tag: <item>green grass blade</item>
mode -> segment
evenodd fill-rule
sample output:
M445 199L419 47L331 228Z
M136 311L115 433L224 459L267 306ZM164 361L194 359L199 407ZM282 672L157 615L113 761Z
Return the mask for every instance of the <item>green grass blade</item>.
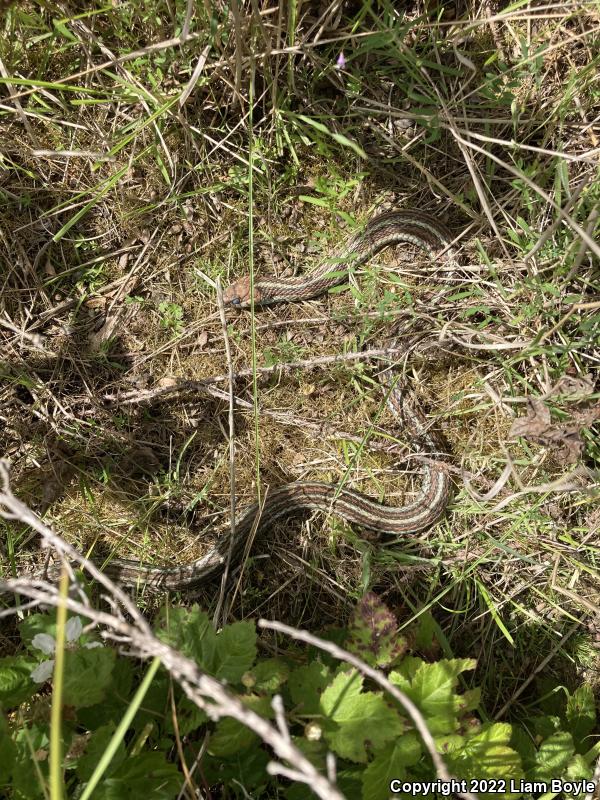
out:
M62 770L62 714L64 678L64 665L67 612L67 605L63 602L57 609L57 616L56 637L51 716L50 739L50 796L52 800L62 800L64 784ZM64 569L61 575L59 588L61 599L66 600L68 589L68 574Z
M88 800L91 796L109 765L125 735L146 694L150 687L160 664L160 660L157 656L152 662L147 672L139 686L128 708L89 780L78 800Z

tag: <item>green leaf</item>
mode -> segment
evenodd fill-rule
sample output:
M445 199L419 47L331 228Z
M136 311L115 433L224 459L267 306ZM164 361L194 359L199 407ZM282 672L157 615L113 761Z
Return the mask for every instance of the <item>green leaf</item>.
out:
M569 723L569 728L577 745L583 745L582 750L584 753L588 748L590 743L584 741L594 729L596 721L596 707L594 695L591 687L587 684L583 684L567 699L566 716Z
M103 647L90 649L82 648L65 651L63 698L65 704L80 708L94 705L100 702L104 697L112 678L112 672L116 658L116 651L111 648Z
M266 795L261 790L272 780L266 770L267 764L271 759L269 754L258 745L235 754L229 759L207 755L202 761L203 775L210 785L220 784L233 789L236 783L243 787L246 792L242 797L248 797L248 790L253 792L253 797L262 797ZM217 793L213 793L212 797L218 797Z
M561 775L575 754L575 748L571 734L563 731L559 731L543 741L538 750L536 760L536 764L531 771L531 777L536 780L546 780L548 781Z
M562 729L563 725L563 721L566 711L567 700L569 693L565 687L557 683L556 678L549 675L543 675L538 676L535 682L536 692L540 698L539 705L540 711L558 720L556 730Z
M434 737L436 748L440 754L444 755L464 749L466 739L464 736L457 734L447 734Z
M188 609L168 607L168 617L164 614L161 619L161 629L158 634L160 639L198 663L202 669L212 674L214 662L214 655L216 647L216 635L207 614L196 605Z
M138 800L143 797L147 797L153 800L174 800L177 796L182 785L183 777L175 765L167 762L164 753L157 751L149 751L126 759L110 777L104 779L94 792L94 800Z
M347 642L347 649L361 658L372 666L383 667L390 665L394 660L404 654L407 646L406 639L399 634L397 620L375 593L369 592L358 603L349 626L349 638Z
M406 670L392 672L389 676L390 681L401 689L418 707L428 722L433 734L450 733L457 729L457 713L469 707L474 701L473 695L462 698L454 692L459 676L463 671L474 669L476 665L475 659L444 659L432 664L423 662L414 670L416 660L411 660L409 672L413 677L408 681L406 677ZM435 727L431 724L433 720L437 721ZM406 659L400 665L404 667Z
M299 195L298 200L302 202L306 202L317 206L325 208L329 208L331 201L327 199L310 196L304 195Z
M276 658L262 660L247 673L243 677L242 681L244 685L256 692L265 692L271 695L278 691L287 680L289 675L289 667L283 660Z
M65 38L72 42L77 43L78 39L74 36L68 28L63 20L57 20L55 18L52 22L55 29Z
M208 717L206 713L181 692L177 691L178 697L176 704L176 714L177 730L180 736L186 736L197 729L208 721ZM173 714L167 713L165 721L165 732L169 734L175 734Z
M439 647L437 639L438 626L429 610L419 615L416 624L414 648L418 651L424 652L428 655L434 651L439 652Z
M434 737L442 736L446 734L452 734L460 729L460 725L458 719L447 714L440 714L442 715L429 716L426 718L427 726Z
M36 653L39 657L39 651L31 646L31 642L36 635L40 633L44 633L49 635L54 639L56 635L56 611L51 614L34 613L28 616L19 623L19 630L21 639L27 646L30 651Z
M89 780L80 796L80 800L89 800L105 774L113 758L118 751L118 746L122 742L151 685L158 672L161 661L155 656L146 671L137 689L105 750L102 754ZM151 722L145 727L137 741L133 745L131 749L131 756L135 755L142 749L143 745L155 728L155 723Z
M307 652L307 657L308 663L312 663L312 661L317 660L326 665L334 670L339 666L339 661L329 654L314 646L310 646ZM347 636L347 629L338 627L329 627L320 632L320 637L326 641L339 645L344 648Z
M299 782L295 782L285 790L285 796L286 800L314 800L315 795L307 785Z
M320 697L322 692L328 684L330 679L330 672L327 666L317 661L312 661L308 665L299 667L292 672L289 678L288 685L292 701L297 707L296 712L303 715L314 715L320 713Z
M212 755L228 759L259 741L259 737L250 729L235 719L226 716L218 722L208 744L208 752ZM265 718L270 718L273 714L269 698L256 696L250 696L242 698L244 705L250 708Z
M507 723L492 723L483 727L482 730L471 737L469 737L467 746L479 747L488 743L493 743L503 745L509 745L512 735L512 726Z
M533 725L536 735L541 739L546 739L560 731L562 726L560 717L556 716L543 716L541 715L533 717L531 721Z
M168 726L168 721L172 714L170 695L173 685L171 677L161 668L154 677L150 686L144 697L143 701L132 722L131 729L140 734L149 723L158 723L162 728Z
M358 769L347 769L340 769L337 774L336 779L337 786L342 794L347 798L357 798L361 796L362 778L362 770Z
M536 764L535 763L537 752L532 736L528 731L517 725L512 725L513 729L510 742L510 746L520 755L525 773Z
M357 798L361 796L361 782L362 772L359 770L344 769L337 772L336 779L337 787L344 797L349 798ZM297 782L286 790L285 795L286 800L314 800L315 795L310 786Z
M309 739L304 736L302 737L298 736L292 737L293 742L298 748L318 770L326 770L326 759L329 749L326 742L321 738L317 740Z
M246 672L252 667L257 655L255 623L244 621L225 626L221 632L217 635L215 659L215 677L225 680L229 683L239 683Z
M361 787L362 771L358 770L343 769L337 772L336 777L337 788L345 798L357 798L361 797ZM286 800L315 800L315 795L310 786L299 782L296 782L286 790L285 795Z
M210 739L208 747L208 752L213 756L223 758L230 758L236 754L245 750L255 743L259 742L259 737L251 730L237 720L230 718L224 718L218 722L215 730Z
M495 723L484 726L480 732L473 736L468 738L462 751L456 751L444 757L451 772L464 779L481 778L498 778L519 780L523 775L522 763L519 755L509 745L512 734L511 724ZM481 792L477 795L481 798L493 798L494 794Z
M367 745L375 752L392 739L404 731L405 725L395 711L386 704L380 693L362 691L363 678L354 670L346 672L340 672L324 691L321 697L321 708L330 725L325 726L324 734L332 749L342 757L357 762L367 762Z
M422 745L418 736L414 731L409 731L401 736L378 752L373 760L365 769L362 775L362 800L388 800L390 793L390 781L395 778L402 779L407 775L406 767L416 764L422 756Z
M402 661L389 676L390 680L403 691L409 689L414 678L418 670L427 663L423 659L408 655Z
M244 675L252 666L256 658L256 632L254 622L239 622L225 626L219 634L215 633L208 616L195 605L191 609L173 608L168 609L168 618L163 620L163 626L159 637L197 662L201 669L218 678L231 683L239 683Z
M34 725L24 726L15 731L14 738L17 748L17 757L12 766L12 789L16 798L30 800L35 800L45 796L40 782L43 781L47 783L48 769L49 740L46 730L40 726Z
M8 783L13 770L13 764L16 760L17 754L17 748L11 738L8 724L3 714L0 713L0 784Z
M100 727L94 731L88 743L84 753L78 760L76 771L77 775L82 782L87 782L94 771L116 728L116 724L110 723ZM124 745L121 741L115 754L105 775L110 776L119 766L125 760L127 753Z
M131 692L133 683L134 667L133 663L130 659L118 658L115 663L112 671L110 691L105 696L101 702L92 706L78 709L77 720L89 730L94 730L113 721L117 723L123 717Z
M474 687L474 688L464 691L462 695L457 696L455 702L457 711L459 715L465 712L472 711L478 708L481 702L481 687Z
M0 706L7 709L14 707L27 700L35 694L38 687L30 678L30 674L36 665L36 661L24 656L9 656L0 659Z
M576 754L571 761L570 761L564 774L565 779L574 781L583 779L586 780L592 780L594 771L587 762L585 758L580 754Z

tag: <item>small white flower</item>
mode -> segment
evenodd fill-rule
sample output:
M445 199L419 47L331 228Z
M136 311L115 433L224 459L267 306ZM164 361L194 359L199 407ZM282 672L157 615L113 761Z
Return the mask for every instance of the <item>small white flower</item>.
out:
M34 636L32 643L33 647L40 650L47 655L54 653L55 647L55 640L53 636L43 633L41 633Z
M33 681L40 684L49 680L53 673L55 660L52 658L42 662L31 672L30 676ZM54 637L45 633L39 633L34 636L32 640L32 646L41 651L46 655L50 655L54 654L56 647L56 641ZM68 644L76 643L82 634L83 626L80 618L78 616L69 618L65 626L65 637ZM91 642L84 645L85 649L90 649L103 646L100 642Z
M83 628L81 620L78 616L70 618L67 622L65 628L65 632L66 638L68 642L72 642L77 641L80 637L82 633Z
M51 678L54 668L54 659L41 662L31 673L30 676L33 681L37 683L44 683Z

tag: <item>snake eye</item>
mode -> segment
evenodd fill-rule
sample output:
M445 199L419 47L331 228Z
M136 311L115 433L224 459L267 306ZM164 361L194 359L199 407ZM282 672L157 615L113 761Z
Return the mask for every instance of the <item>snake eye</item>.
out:
M241 302L240 298L236 296L231 301L232 305L237 307L241 306Z

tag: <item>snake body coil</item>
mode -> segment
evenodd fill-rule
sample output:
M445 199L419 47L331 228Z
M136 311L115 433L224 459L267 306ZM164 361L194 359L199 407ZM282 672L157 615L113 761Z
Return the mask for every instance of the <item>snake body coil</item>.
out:
M233 561L240 554L252 531L260 532L278 519L306 510L317 510L338 515L353 524L380 534L396 535L417 533L433 525L444 512L449 501L450 483L446 472L433 461L424 463L421 491L413 502L398 508L381 504L359 492L318 482L293 482L271 490L261 508L257 503L242 511L235 520L235 533L221 536L216 546L203 557L187 564L173 567L154 566L137 561L122 559L112 560L104 566L104 571L123 585L184 591L196 589L223 570L231 547ZM240 279L226 290L223 301L232 308L242 308L309 299L346 280L349 270L362 264L385 247L408 242L426 251L433 260L443 256L448 263L452 258L450 250L451 236L436 219L420 211L397 211L383 214L372 219L361 233L355 236L335 254L304 276L287 278ZM411 392L399 382L397 375L390 373L388 404L412 437L417 448L429 454L443 452L443 445L430 429Z

